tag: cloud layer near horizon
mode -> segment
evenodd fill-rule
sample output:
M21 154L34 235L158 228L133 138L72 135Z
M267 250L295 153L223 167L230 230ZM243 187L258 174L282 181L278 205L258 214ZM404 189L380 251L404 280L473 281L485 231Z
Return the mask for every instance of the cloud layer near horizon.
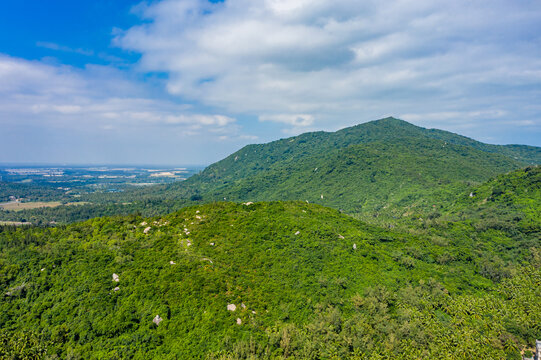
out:
M40 61L32 61L0 55L0 118L4 137L0 145L1 156L0 161L19 162L29 158L34 162L66 162L79 163L83 162L110 163L134 162L149 163L176 163L175 158L192 149L197 150L206 147L206 143L226 140L232 137L242 138L235 118L220 114L199 112L190 105L171 100L158 95L162 92L147 83L140 83L128 74L111 67L90 65L83 69ZM190 164L200 164L208 161L205 153L202 157L198 150L183 162ZM195 136L202 143L198 146Z
M29 61L0 55L0 114L4 117L17 117L19 125L24 125L26 120L31 126L37 116L50 126L68 127L72 126L79 127L83 124L87 124L89 128L113 129L119 127L134 126L170 125L183 124L183 130L192 133L205 126L222 127L235 123L235 119L222 115L213 115L191 114L191 106L150 97L144 86L139 86L120 72L107 67L93 66L80 70L67 66L52 65L36 61Z
M488 125L533 127L539 132L541 111L538 100L541 94L541 6L535 1L414 1L393 0L389 1L321 0L228 0L220 4L194 0L166 0L148 5L140 5L136 10L148 23L127 30L116 37L115 45L141 53L140 70L144 72L164 72L168 74L167 88L170 93L233 113L253 114L261 119L287 124L299 130L312 127L335 128L391 114L422 125L474 132Z

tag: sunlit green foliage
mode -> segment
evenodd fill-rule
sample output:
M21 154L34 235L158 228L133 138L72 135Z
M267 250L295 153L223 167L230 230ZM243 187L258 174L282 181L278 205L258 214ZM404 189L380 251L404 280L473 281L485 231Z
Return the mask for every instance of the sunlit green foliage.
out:
M34 222L90 220L69 225L22 228L0 225L0 359L59 359L189 359L193 358L224 359L515 359L541 335L541 170L536 165L499 175L530 162L539 162L539 148L487 145L446 132L422 129L395 119L386 119L333 133L311 133L265 145L246 147L182 184L161 186L94 199L95 204L2 215L27 217ZM213 202L225 198L236 201L266 200L254 203ZM97 214L118 216L93 219Z
M27 229L4 227L0 236L0 286L3 296L0 306L0 327L9 343L22 342L34 352L46 347L48 356L63 358L328 358L418 357L470 358L472 352L495 358L510 356L541 334L539 271L534 249L510 263L510 276L498 280L486 275L480 270L487 253L477 250L480 243L449 240L438 242L429 237L408 235L364 224L331 209L300 202L276 202L247 205L223 203L187 208L168 216L145 219L135 216L96 219L64 227ZM17 332L32 334L27 340L18 339ZM157 314L163 319L158 327L151 321ZM227 311L227 304L236 304L236 311ZM493 247L493 256L501 256L499 248ZM112 273L119 274L119 282L113 282Z

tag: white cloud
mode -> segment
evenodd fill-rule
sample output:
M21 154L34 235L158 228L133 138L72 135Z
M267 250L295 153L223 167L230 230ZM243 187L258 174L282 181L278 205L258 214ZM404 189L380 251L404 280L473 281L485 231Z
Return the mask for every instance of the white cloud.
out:
M177 116L167 116L165 120L167 124L189 124L196 123L202 125L214 125L225 126L236 121L233 118L221 115L179 115Z
M0 146L0 160L10 161L41 154L44 161L67 158L66 153L78 162L81 154L100 160L114 154L119 161L153 162L159 154L168 154L171 163L185 157L189 162L217 160L247 142L273 140L282 133L291 134L314 130L332 130L370 120L393 115L426 127L438 127L486 141L541 144L541 9L537 1L405 0L376 1L338 0L230 0L214 3L204 0L158 0L140 3L134 10L143 20L141 25L124 30L114 29L113 45L140 54L140 61L131 65L103 53L46 42L37 42L37 46L59 51L88 55L88 59L105 58L120 67L88 65L81 69L58 64L56 59L29 61L0 54L0 122L4 136ZM41 141L42 146L38 152L32 144ZM56 154L43 149L57 148Z
M325 128L339 127L389 114L455 114L439 121L449 130L458 129L465 113L479 113L470 117L474 128L481 128L493 119L492 113L502 111L508 119L512 117L539 123L540 111L525 106L537 102L541 80L541 40L540 36L541 9L536 2L483 1L417 1L393 0L384 2L347 0L229 0L216 4L194 0L166 0L138 7L139 12L148 22L120 33L115 39L115 45L142 53L139 70L168 72L167 89L173 95L220 109L229 114L248 114L293 127L312 125ZM310 114L308 119L294 114Z
M79 48L72 48L54 43L38 41L37 43L36 41L36 46L46 48L52 50L67 52L76 53L83 55L88 56L94 55L94 52L92 50L88 50Z
M53 127L81 129L122 129L128 127L150 128L154 127L175 126L193 135L201 131L211 132L217 128L230 128L236 121L233 117L217 114L203 114L193 113L191 106L147 96L147 91L138 84L129 80L122 73L109 68L91 67L81 70L65 66L55 66L36 61L30 61L0 55L0 116L3 125L12 124L25 125L44 124Z
M311 126L314 122L314 116L307 114L278 114L276 115L265 115L259 116L259 121L269 121L287 124L293 126L298 127L302 127Z

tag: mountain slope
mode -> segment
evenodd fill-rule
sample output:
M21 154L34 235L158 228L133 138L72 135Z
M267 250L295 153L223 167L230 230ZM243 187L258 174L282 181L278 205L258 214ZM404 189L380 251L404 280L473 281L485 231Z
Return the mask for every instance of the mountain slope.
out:
M478 264L480 273L494 280L509 277L513 270L508 267L509 262L516 258L525 258L529 256L541 260L541 167L533 166L497 176L480 185L468 187L443 206L428 209L408 208L401 214L393 218L382 218L371 221L382 226L390 227L439 239L454 239L455 244L474 241L478 244L477 251L485 253L482 261Z
M517 231L541 239L541 166L532 166L505 174L499 176L471 189L469 193L458 197L456 201L444 211L447 217L454 220L467 219L475 224L478 229L497 229Z
M0 228L0 285L3 296L0 306L0 356L11 355L22 348L61 358L333 358L371 358L375 357L422 358L437 356L454 359L468 358L472 352L490 358L508 357L541 333L536 326L541 320L538 282L541 274L536 267L519 265L531 261L525 257L514 257L515 276L496 283L479 273L478 264L487 254L478 251L480 245L474 241L441 241L394 232L367 225L345 216L334 210L300 202L245 204L223 203L187 208L177 213L153 219L142 219L135 216L97 219L65 227L42 229L22 229ZM157 327L152 321L157 314L163 320Z
M497 175L523 166L531 161L541 163L541 148L532 147L487 145L449 132L424 129L394 118L387 118L341 130L334 133L308 133L262 145L251 145L210 166L184 183L169 186L164 194L178 193L180 197L196 192L206 201L225 199L237 201L260 200L305 200L342 209L350 213L371 213L383 211L394 214L409 206L429 206L447 201L471 183L479 183Z
M248 177L260 172L272 169L275 164L286 165L314 155L323 155L328 152L346 148L352 145L367 144L374 142L380 142L390 144L401 144L404 140L429 143L434 139L458 145L467 146L488 153L498 154L510 157L522 166L541 163L541 148L526 146L505 145L507 146L485 144L459 135L444 131L431 129L425 129L395 118L386 118L343 129L333 133L319 132L306 133L298 136L258 145L249 145L218 162L209 166L198 176L194 176L188 183L195 182L206 184L211 184L215 182L229 182Z
M227 182L216 188L212 194L216 198L223 196L232 200L256 200L303 199L342 209L348 212L377 211L395 204L414 201L437 191L443 186L449 186L463 182L478 182L513 168L516 163L501 155L491 155L469 148L436 141L425 143L410 141L404 141L398 144L371 143L367 145L353 145L344 149L331 151L323 155L311 156L286 165L274 166L269 170L256 174L249 178L233 182Z

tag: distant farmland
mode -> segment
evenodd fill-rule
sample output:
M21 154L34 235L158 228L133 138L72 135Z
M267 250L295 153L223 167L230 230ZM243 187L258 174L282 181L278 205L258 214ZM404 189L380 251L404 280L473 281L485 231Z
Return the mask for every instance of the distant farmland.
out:
M17 211L31 209L49 207L56 207L64 205L66 206L75 205L82 205L89 204L89 202L72 202L64 204L60 201L42 202L39 201L35 202L12 202L4 203L0 204L0 209L5 210Z
M28 225L32 225L32 223L28 222L9 221L8 221L0 221L0 226L3 225L19 226Z
M39 208L48 207L57 207L62 205L62 203L58 201L53 201L51 202L11 202L0 204L0 208L4 210L18 211L22 210Z

